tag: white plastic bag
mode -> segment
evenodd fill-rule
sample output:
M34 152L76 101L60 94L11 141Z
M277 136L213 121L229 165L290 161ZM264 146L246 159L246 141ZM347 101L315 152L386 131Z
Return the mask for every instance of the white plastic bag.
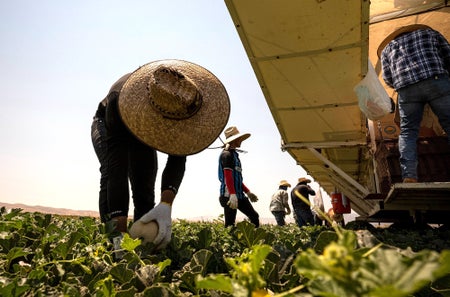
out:
M393 108L392 99L388 95L386 91L379 80L372 65L369 60L368 66L368 70L367 74L364 79L359 82L354 88L354 90L358 98L360 110L365 114L368 119L373 120L377 120L392 112L393 112Z

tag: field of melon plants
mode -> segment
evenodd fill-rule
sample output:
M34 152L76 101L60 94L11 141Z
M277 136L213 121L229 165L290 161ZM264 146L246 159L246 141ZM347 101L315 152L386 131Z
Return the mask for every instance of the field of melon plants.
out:
M348 297L377 296L384 297L417 296L450 296L450 231L446 228L375 228L370 225L352 221L343 228L315 226L299 228L292 224L283 227L264 225L256 229L246 221L240 222L233 228L225 228L220 217L214 222L191 222L180 220L174 221L172 239L167 249L154 253L152 243L142 246L140 241L125 236L122 245L124 257L116 261L112 251L112 246L104 232L104 227L97 219L89 217L71 217L37 213L28 213L18 209L9 210L2 208L0 212L0 296L234 296L241 297L274 296L307 296Z

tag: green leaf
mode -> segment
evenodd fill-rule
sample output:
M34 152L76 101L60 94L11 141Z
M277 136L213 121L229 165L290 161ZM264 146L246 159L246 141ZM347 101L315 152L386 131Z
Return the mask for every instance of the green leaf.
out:
M160 274L166 267L170 266L170 265L172 261L171 259L167 259L163 261L158 263L157 265L159 268Z
M98 281L95 285L95 286L97 290L96 295L99 296L111 297L115 295L115 292L114 283L111 276L109 274L109 276L105 278Z
M25 292L27 292L30 288L30 286L25 284L26 285L19 285L17 280L14 280L13 282L1 287L0 290L0 296L9 296L14 297L23 296Z
M447 275L450 274L450 250L444 250L440 255L439 261L440 265L438 269L437 268L435 272L434 275L437 278L439 278Z
M333 241L337 241L338 239L338 234L337 236L336 232L330 231L324 231L319 234L319 235L314 246L314 250L319 254L322 254L326 246L332 242Z
M45 269L39 268L35 268L35 269L31 271L28 275L28 278L34 280L39 281L44 280L47 274L47 272L43 270Z
M255 245L266 243L267 244L272 244L274 240L274 235L271 233L269 233L262 228L257 228L252 224L246 221L242 221L237 224L234 232L240 243L242 243L245 247L250 248Z
M121 247L126 250L131 252L132 251L133 251L140 245L142 241L138 238L136 239L132 239L129 235L128 233L125 233L123 238L122 240Z
M7 261L5 269L6 270L8 271L10 268L11 263L16 259L23 257L29 254L28 252L24 251L24 249L19 247L14 247L8 251L8 254L6 255Z
M136 296L137 290L136 288L132 287L131 287L126 290L124 290L116 291L115 297L132 297Z
M205 273L208 263L211 258L213 254L211 251L204 249L197 251L192 257L191 263L196 265L201 267L202 268L200 273L203 274Z
M253 272L258 272L262 266L267 255L271 252L272 248L268 245L258 245L253 247L251 252L249 253L249 257Z
M157 285L146 288L144 291L143 294L144 297L153 297L157 296L172 297L179 297L180 295L179 293L174 291L173 289L168 286L164 285Z
M233 287L232 282L230 277L220 274L215 274L217 275L212 275L205 277L200 276L202 275L198 275L196 281L195 280L197 289L202 289L219 290L224 292L233 293Z
M130 270L132 269L127 268L126 264L123 264L121 263L111 269L110 273L116 281L122 284L129 282L134 276L134 271Z
M206 228L203 228L198 234L198 238L197 245L198 249L206 249L210 247L213 240L212 232L210 227Z

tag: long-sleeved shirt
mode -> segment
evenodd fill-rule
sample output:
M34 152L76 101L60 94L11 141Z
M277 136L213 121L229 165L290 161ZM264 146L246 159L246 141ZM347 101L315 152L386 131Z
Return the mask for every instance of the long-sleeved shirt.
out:
M400 35L386 45L381 54L381 58L383 74L383 78L387 85L397 90L401 88L435 76L443 74L449 75L450 71L450 43L438 32L431 29L422 29Z
M240 163L239 154L233 148L228 150L223 150L219 158L218 175L219 180L221 184L220 187L220 195L222 196L229 197L230 193L228 186L232 186L226 184L226 180L224 170L231 170L232 172L233 187L236 195L238 199L242 199L245 197L244 193L247 189L243 182L241 162Z
M297 196L295 192L297 191L309 201L309 195L315 195L315 191L309 186L303 183L298 183L291 192L291 202L294 209L310 209L310 206L301 200L299 196Z
M289 195L287 191L283 189L279 188L272 196L270 206L270 211L285 211L285 209L290 210L289 204L288 203Z

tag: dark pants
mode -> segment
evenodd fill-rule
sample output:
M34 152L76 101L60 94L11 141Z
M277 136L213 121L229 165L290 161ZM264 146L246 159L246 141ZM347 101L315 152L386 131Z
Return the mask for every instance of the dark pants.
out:
M285 224L285 219L286 213L283 211L272 211L272 213L274 216L278 226L284 226Z
M317 213L312 214L314 215L314 225L322 226L323 225L323 221Z
M308 225L314 225L314 217L312 213L311 209L301 208L294 208L295 216L296 221L298 226L300 227Z
M143 215L153 208L155 203L155 197L154 188L158 166L156 150L146 145L133 136L125 126L120 117L116 100L111 100L106 107L107 151L106 165L107 167L107 207L110 218L121 216L128 216L129 206L129 187L128 180L130 181L134 208L134 220L138 220Z
M227 204L229 200L229 197L221 196L219 199L221 205L224 209L225 225L226 227L230 226L234 226L236 220L237 210L241 211L242 213L246 215L249 219L255 226L255 227L259 227L259 214L255 211L248 198L246 197L242 199L238 199L238 209L234 209L230 208Z
M107 156L106 129L105 124L105 120L101 118L94 118L91 127L91 137L94 149L100 164L100 173L101 175L100 180L99 203L99 213L101 221L104 222L108 221L107 213L109 213L107 205L107 179L108 175L107 170L107 164L106 160Z

